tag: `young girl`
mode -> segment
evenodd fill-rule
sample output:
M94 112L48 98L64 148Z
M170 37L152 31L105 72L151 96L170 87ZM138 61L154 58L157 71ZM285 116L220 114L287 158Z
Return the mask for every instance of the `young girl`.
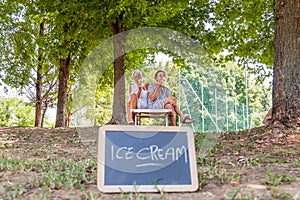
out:
M149 98L148 103L148 107L151 109L172 109L171 122L172 126L176 126L176 114L178 114L182 120L182 123L188 123L186 124L192 123L196 120L190 119L185 116L179 109L177 105L177 100L170 94L170 90L166 87L163 84L163 83L165 79L165 73L163 70L159 70L155 73L155 77L156 83L154 84L150 84L148 90L148 94Z
M130 124L134 124L133 118L133 114L130 111L130 109L136 109L136 108L140 109L144 109L148 108L148 106L147 99L148 101L147 89L149 84L146 84L142 83L142 73L138 70L134 70L132 74L132 79L134 83L135 84L130 85L129 88L129 93L130 97L128 103L127 103L128 123Z

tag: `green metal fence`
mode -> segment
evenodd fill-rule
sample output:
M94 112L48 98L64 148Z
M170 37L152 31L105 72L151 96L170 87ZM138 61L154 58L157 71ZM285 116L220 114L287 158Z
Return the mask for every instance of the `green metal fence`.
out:
M252 117L253 111L245 106L244 104L237 102L236 98L227 95L219 91L215 88L207 86L195 79L189 79L180 77L179 82L179 92L178 96L179 100L179 104L181 111L196 120L193 124L187 125L192 128L194 132L223 132L244 130L253 127Z

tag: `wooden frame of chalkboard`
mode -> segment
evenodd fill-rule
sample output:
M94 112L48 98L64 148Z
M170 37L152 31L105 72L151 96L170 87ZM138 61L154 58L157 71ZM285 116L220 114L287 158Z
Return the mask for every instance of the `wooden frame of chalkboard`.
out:
M130 192L182 192L187 191L191 192L198 190L198 180L194 140L194 135L192 129L188 127L184 127L144 126L111 125L100 126L98 137L97 186L100 191L105 193Z

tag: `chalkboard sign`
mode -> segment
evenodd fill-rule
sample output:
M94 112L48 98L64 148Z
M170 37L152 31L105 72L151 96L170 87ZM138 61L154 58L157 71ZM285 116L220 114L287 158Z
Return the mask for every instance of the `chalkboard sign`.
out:
M97 186L100 191L105 192L127 192L136 191L140 192L177 191L194 191L198 189L198 183L193 131L188 127L174 127L152 126L132 126L108 125L100 127L98 141L98 163Z

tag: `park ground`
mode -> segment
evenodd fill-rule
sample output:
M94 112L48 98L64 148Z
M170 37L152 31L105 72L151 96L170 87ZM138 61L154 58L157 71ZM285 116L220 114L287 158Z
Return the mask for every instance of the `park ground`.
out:
M217 136L216 145L204 156L198 156L197 160L198 166L199 188L196 192L166 193L162 191L155 193L142 193L134 191L130 193L105 194L98 191L96 186L97 160L97 127L89 128L37 128L20 127L16 128L0 128L0 199L186 199L276 199L300 199L300 134L290 133L284 136L275 135L265 127L259 127L246 131L235 133L225 133ZM207 136L203 134L195 134L195 143L197 155L201 150L202 140Z

